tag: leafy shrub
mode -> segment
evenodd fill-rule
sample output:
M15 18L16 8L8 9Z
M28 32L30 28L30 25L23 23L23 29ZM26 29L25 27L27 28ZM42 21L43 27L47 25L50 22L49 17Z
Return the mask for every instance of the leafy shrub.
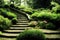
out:
M60 16L59 17L60 14L50 13L52 12L45 12L44 11L37 13L37 12L31 15L31 17L39 20L43 20L54 21L60 20L60 19L58 19Z
M53 1L52 0L51 5L53 5L52 10L52 12L60 13L60 5L57 3Z
M7 19L9 18L4 18L4 17L0 15L0 30L8 29L11 25L11 20Z
M49 22L45 23L47 22L42 21L41 20L38 24L39 27L45 29L56 29L56 27L53 23Z
M17 38L17 40L45 40L45 37L43 33L38 29L28 29L30 30L26 30L22 33L20 33L20 34Z
M11 26L11 20L7 19L9 18L4 18L3 25L5 25L4 28L7 29Z
M46 27L46 23L44 21L40 21L39 23L38 21L38 26L41 28L45 28Z
M0 11L1 13L0 14L4 16L5 17L7 17L6 12L4 12Z
M17 23L17 19L15 18L12 19L12 24L16 24Z
M59 23L60 25L60 14L58 14L47 11L41 10L43 11L37 12L36 12L31 15L32 19L39 20L43 20L41 21L46 20L48 22L50 22L54 24L57 28L60 28L59 25L60 27Z
M7 12L7 15L9 19L17 18L17 15L16 15L11 12Z
M46 29L56 29L56 26L52 23L47 23L46 25Z
M21 11L27 12L25 13L32 14L33 13L33 9L31 7L22 5L23 6L19 6L17 7L21 9Z
M5 17L10 18L8 19L17 18L17 14L16 16L15 14L4 9L0 9L1 11L1 13L0 14L4 16Z

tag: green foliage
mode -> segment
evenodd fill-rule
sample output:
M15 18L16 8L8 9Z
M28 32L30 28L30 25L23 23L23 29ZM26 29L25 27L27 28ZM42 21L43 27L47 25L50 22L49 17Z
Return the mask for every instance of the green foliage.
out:
M53 23L49 22L45 23L47 22L42 21L41 20L38 24L39 27L43 29L56 29L56 27Z
M10 18L8 19L18 18L16 17L18 16L13 13L4 9L0 9L1 14L0 12L0 14L4 16L5 17Z
M11 25L11 20L7 19L9 18L4 18L4 17L0 15L0 30L8 29Z
M23 6L18 6L18 8L19 8L23 11L29 14L32 14L33 13L33 9L31 7L25 6L21 5Z
M46 11L42 11L40 12L36 12L31 15L32 18L35 18L39 20L45 20L52 21L50 20L55 21L60 20L60 19L58 19L60 14L53 13Z
M17 23L17 19L15 18L12 19L12 24L16 24Z
M43 33L38 29L28 29L30 30L26 30L22 33L20 33L20 34L17 38L17 40L45 40L45 37Z
M52 10L52 12L55 12L60 13L60 12L57 11L60 11L60 5L57 3L53 1L52 0L51 5L53 5Z
M11 12L7 12L7 16L11 18L17 18L17 16Z
M60 14L57 14L55 12L52 13L53 12L47 11L47 10L42 10L42 11L36 12L31 15L32 19L38 20L41 21L41 20L43 21L46 20L47 22L51 22L52 24L49 24L49 25L52 25L53 24L52 28L54 29L57 28L57 29L60 28L59 26L60 26L59 24L60 24ZM42 26L43 24L45 25L44 23L41 24ZM44 28L45 26L43 26ZM54 28L54 27L56 27ZM49 28L48 29L49 29Z

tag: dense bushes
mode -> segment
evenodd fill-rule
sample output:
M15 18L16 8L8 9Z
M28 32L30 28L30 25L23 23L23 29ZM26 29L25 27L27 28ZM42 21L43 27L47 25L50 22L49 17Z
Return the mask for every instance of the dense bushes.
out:
M32 14L33 13L33 9L31 7L22 5L23 6L19 6L17 7L21 9L20 10L29 14Z
M8 29L11 25L12 24L16 24L17 20L17 15L12 12L11 11L4 8L0 8L0 30Z
M13 21L13 18L16 24L17 21L17 15L12 12L10 12L10 11L3 8L1 8L0 11L0 15L4 16L4 17L9 19ZM11 23L14 24L14 22Z
M60 21L60 14L50 13L52 12L45 12L43 11L42 13L42 11L38 13L37 12L31 15L32 18L37 18L35 19L42 20L53 21ZM59 18L59 19L58 20L58 18Z
M9 18L4 18L4 17L0 15L0 30L8 29L11 25L11 20L7 19Z
M9 11L7 11L4 9L0 9L1 14L0 12L0 14L4 16L5 17L9 18L10 19L17 18L17 16L13 13Z
M60 5L57 3L53 1L51 2L52 8L52 12L59 13L60 13Z
M55 29L56 28L57 29L57 28L60 28L60 27L59 27L60 25L59 24L60 24L60 14L52 13L52 12L46 10L47 11L43 10L39 12L36 12L31 15L32 19L38 20L41 21L41 20L43 21L46 20L48 22L48 25L47 26L51 26L52 25L52 27L50 29L52 28ZM44 23L41 23L45 25ZM51 23L49 23L50 21ZM55 28L54 26L56 26ZM49 28L48 29L49 29Z
M30 30L26 30L22 33L20 33L20 34L17 38L17 40L45 40L45 37L43 33L38 29L28 29Z
M38 26L43 29L56 29L56 27L53 23L45 21L44 23L44 21L40 21L39 23L38 21Z
M12 20L12 24L16 24L17 22L17 18L13 18Z

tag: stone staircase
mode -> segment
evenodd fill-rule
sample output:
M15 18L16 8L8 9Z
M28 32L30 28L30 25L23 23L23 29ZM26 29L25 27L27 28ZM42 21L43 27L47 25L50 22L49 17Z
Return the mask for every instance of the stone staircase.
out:
M0 36L1 37L7 38L5 37L10 38L16 38L19 34L19 33L23 32L26 28L30 28L28 25L29 21L28 20L25 16L21 14L17 14L18 16L18 23L17 21L16 25L12 25L9 30L4 30L2 34ZM45 29L40 29L45 35L47 39L48 40L60 40L60 31L49 30Z
M9 28L11 29L5 30L4 30L2 34L1 33L0 37L4 38L2 37L7 38L16 38L19 34L19 33L23 32L26 28L32 28L28 26L29 22L29 21L25 15L21 14L17 14L18 18L18 23L17 21L16 25L13 25ZM54 30L41 29L40 29L45 35L46 36L46 40L60 40L60 31Z
M27 28L29 28L28 25L29 21L28 20L25 16L21 14L17 14L18 18L18 22L14 25L11 26L10 29L6 30L3 31L2 35L0 35L1 37L5 37L16 38L19 33L22 32Z

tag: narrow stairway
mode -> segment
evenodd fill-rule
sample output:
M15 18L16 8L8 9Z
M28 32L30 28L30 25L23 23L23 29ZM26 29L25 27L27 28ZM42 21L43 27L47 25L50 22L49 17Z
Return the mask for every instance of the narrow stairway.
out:
M7 38L16 38L19 34L19 33L23 32L26 28L30 28L28 25L29 21L25 15L21 14L17 14L18 18L18 23L17 21L16 25L12 25L9 30L4 30L2 34L1 33L0 37L4 38L2 37ZM60 31L53 30L41 29L40 29L45 35L47 39L48 40L60 40ZM21 13L21 11L20 10L16 10L16 9L13 11L18 11L16 12ZM11 9L13 10L15 8Z
M28 20L25 16L21 14L17 14L18 18L18 23L17 21L16 25L12 25L9 30L4 30L2 35L0 35L2 37L7 37L12 38L16 38L20 32L23 32L26 28L30 28L28 26L29 21Z

